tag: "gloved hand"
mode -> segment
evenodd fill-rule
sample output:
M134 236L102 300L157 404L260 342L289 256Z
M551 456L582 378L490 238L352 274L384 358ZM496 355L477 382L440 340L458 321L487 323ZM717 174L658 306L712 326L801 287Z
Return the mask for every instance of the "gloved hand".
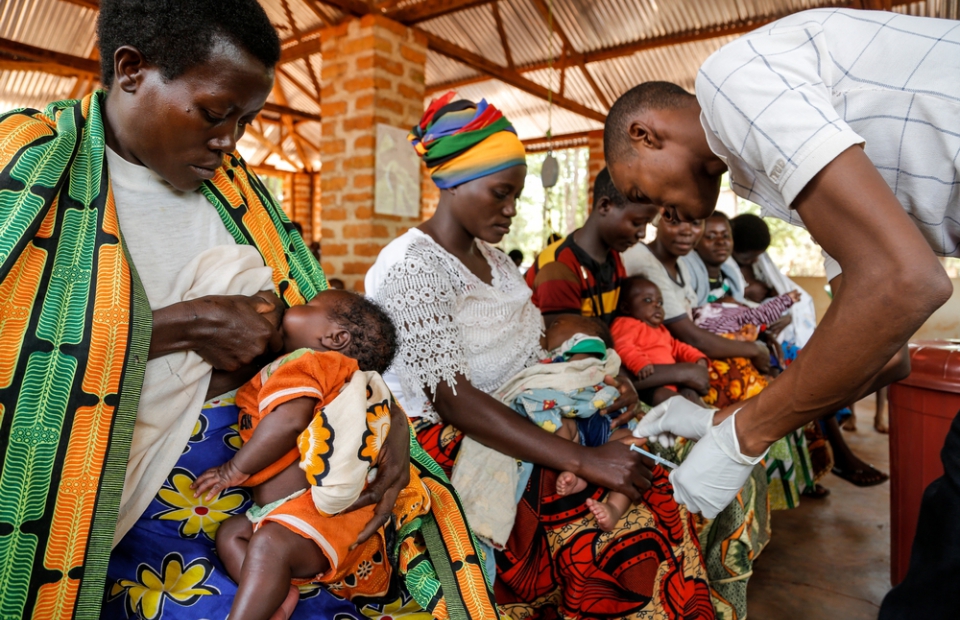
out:
M713 425L713 419L716 409L700 407L683 397L678 395L667 400L651 409L636 426L633 435L639 438L648 438L666 447L672 447L675 443L677 437L684 437L688 439L698 440L705 436Z
M740 409L717 426L711 426L709 432L695 445L679 468L670 473L669 478L674 488L674 496L677 502L686 505L691 512L699 513L708 518L714 518L732 502L764 455L749 458L741 453L735 429L735 419Z

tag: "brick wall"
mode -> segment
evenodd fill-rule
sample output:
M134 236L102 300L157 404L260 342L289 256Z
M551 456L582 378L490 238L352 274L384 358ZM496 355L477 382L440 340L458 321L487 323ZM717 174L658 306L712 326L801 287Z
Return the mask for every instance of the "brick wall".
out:
M282 197L281 206L287 217L296 222L300 223L304 230L304 238L308 245L312 240L319 240L320 228L320 175L315 173L294 173L267 167L251 167L262 178L279 178L282 182Z
M325 31L321 35L323 57L321 102L322 128L321 157L322 251L323 267L328 277L340 277L350 289L362 291L363 277L383 247L421 219L374 214L374 172L376 124L381 123L404 128L412 127L422 116L426 43L424 36L379 15L369 15L359 19L353 19Z
M291 199L291 208L288 214L292 220L299 223L303 228L303 238L309 243L312 238L313 222L312 214L314 210L313 181L314 174L306 173L291 174L291 181L292 191L290 195Z

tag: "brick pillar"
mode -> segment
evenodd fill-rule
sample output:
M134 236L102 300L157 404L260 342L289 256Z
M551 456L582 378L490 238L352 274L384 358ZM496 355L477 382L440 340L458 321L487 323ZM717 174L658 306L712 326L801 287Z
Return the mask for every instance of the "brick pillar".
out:
M588 213L592 209L593 201L593 187L597 177L605 166L605 162L603 146L603 130L596 130L588 133L588 183L587 206Z
M312 238L314 201L313 196L313 174L307 173L296 173L291 175L291 207L289 215L292 221L298 222L303 228L303 236L308 244Z
M420 120L423 108L426 41L423 35L379 15L369 15L359 19L352 19L322 32L322 104L321 183L323 229L322 259L327 276L341 278L350 289L362 291L363 277L382 247L420 221L420 219L374 214L375 145L376 125L382 123L408 129Z
M321 185L321 174L317 172L311 175L312 189L311 232L310 241L320 241L322 238L322 213L321 198L322 194Z

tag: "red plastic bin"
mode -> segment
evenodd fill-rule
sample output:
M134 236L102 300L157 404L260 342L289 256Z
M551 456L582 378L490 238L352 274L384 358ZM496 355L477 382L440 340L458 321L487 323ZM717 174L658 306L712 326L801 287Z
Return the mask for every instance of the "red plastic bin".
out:
M896 586L903 580L908 569L911 549L917 525L922 495L928 484L943 474L940 453L951 424L960 409L960 340L943 341L921 341L910 344L911 372L908 378L891 386L889 393L890 427L891 509L891 583Z

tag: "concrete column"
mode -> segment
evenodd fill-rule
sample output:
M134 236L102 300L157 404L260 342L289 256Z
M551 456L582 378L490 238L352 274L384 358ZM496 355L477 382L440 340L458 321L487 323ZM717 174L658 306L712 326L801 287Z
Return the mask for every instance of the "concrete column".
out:
M321 145L322 263L327 276L343 279L349 289L362 291L363 277L382 247L422 219L374 214L376 124L382 123L408 129L419 121L423 110L426 41L423 35L379 15L369 15L359 19L353 19L325 31L321 35L323 59L321 88L322 141Z

